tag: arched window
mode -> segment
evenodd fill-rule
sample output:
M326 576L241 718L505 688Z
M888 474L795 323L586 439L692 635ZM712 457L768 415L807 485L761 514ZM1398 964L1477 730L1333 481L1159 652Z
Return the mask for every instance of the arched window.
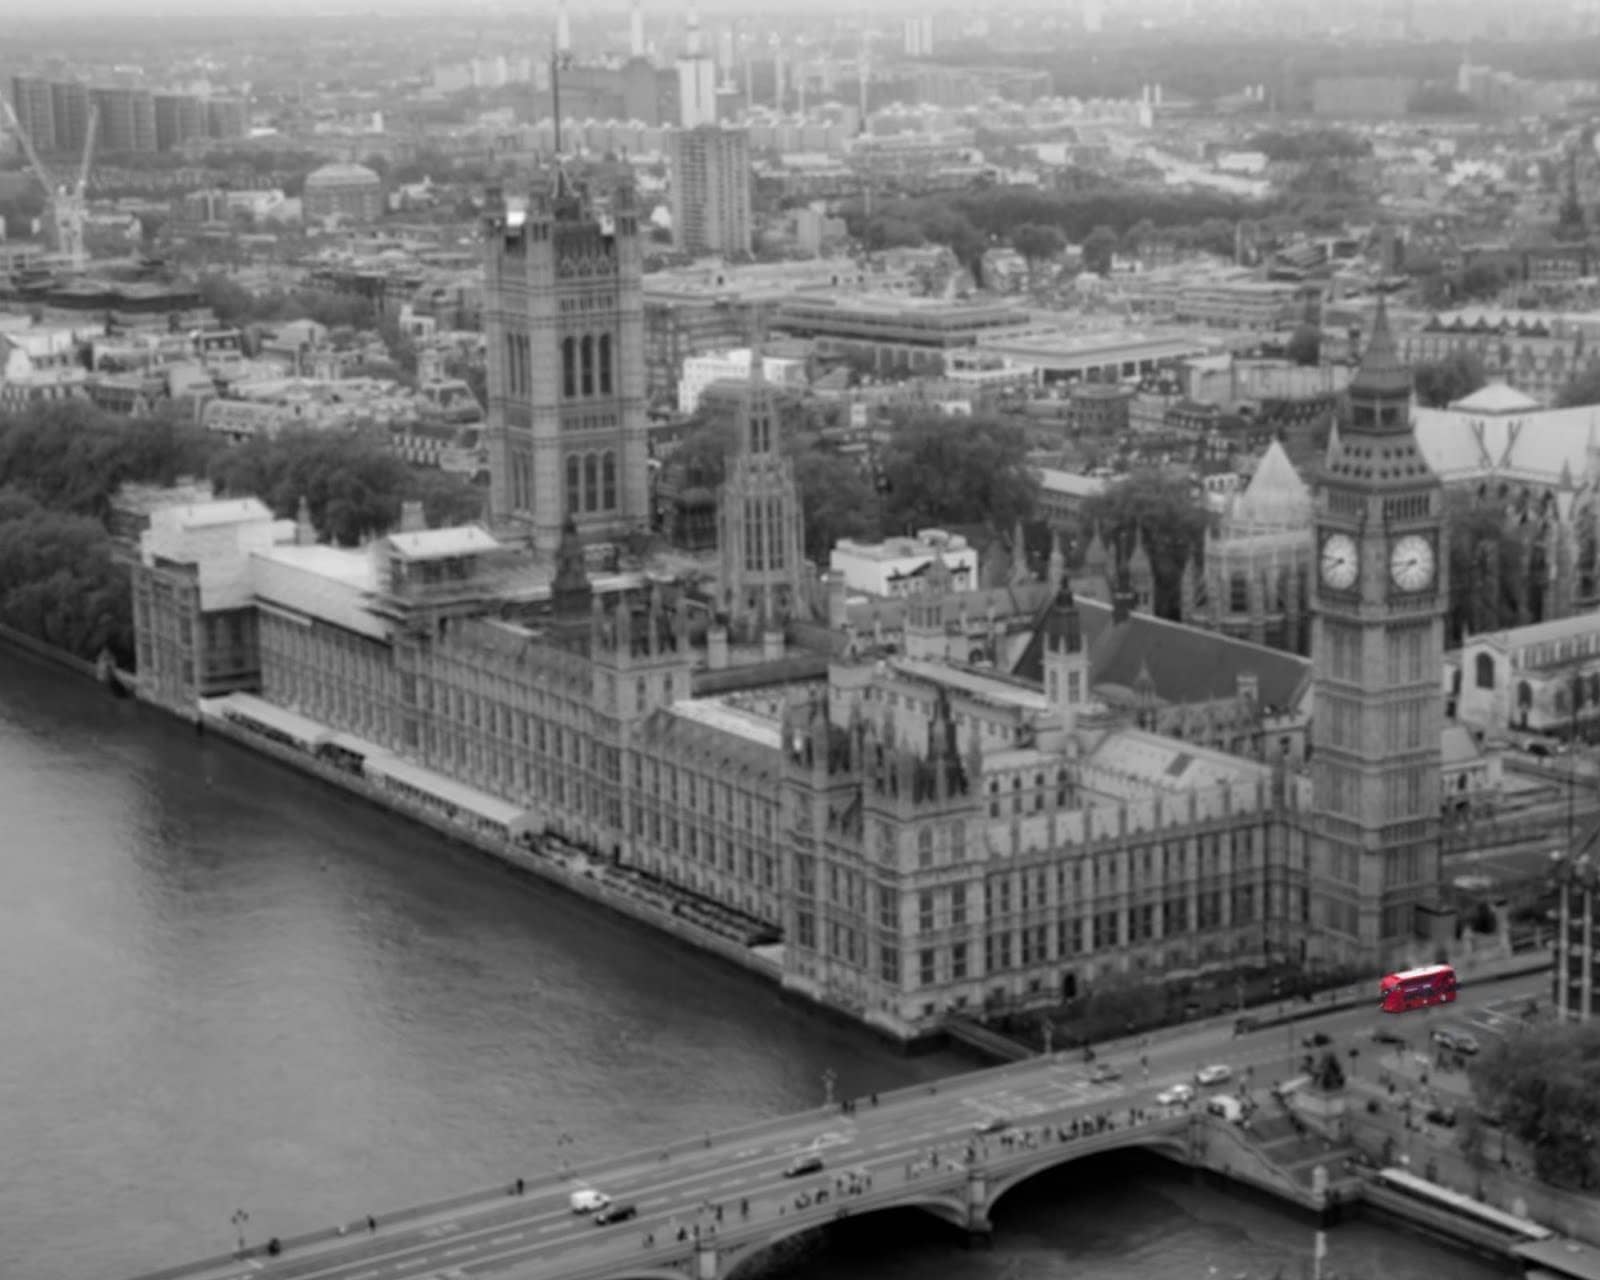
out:
M566 511L569 516L576 515L581 509L580 461L578 455L572 454L567 457L566 468Z
M562 376L563 396L570 399L577 395L577 367L576 340L570 336L562 339Z
M581 392L584 397L591 397L594 393L594 341L592 335L584 335L581 340L580 349L581 379Z
M598 459L596 454L590 453L584 456L584 510L590 512L597 509L599 500Z
M602 454L602 509L609 511L617 508L617 495L616 454L610 450Z
M612 352L611 334L603 333L598 338L598 365L599 395L611 395L613 391Z
M1494 664L1491 655L1484 653L1477 656L1475 660L1475 684L1477 688L1492 690L1495 686L1495 677Z

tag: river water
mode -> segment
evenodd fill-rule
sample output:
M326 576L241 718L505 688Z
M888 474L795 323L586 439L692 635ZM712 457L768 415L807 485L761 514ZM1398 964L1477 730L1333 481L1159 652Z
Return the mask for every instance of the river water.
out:
M0 1276L10 1280L109 1280L231 1247L235 1211L246 1211L250 1236L284 1235L549 1170L588 1152L607 1155L818 1103L828 1069L845 1095L879 1091L971 1067L954 1052L907 1060L871 1037L781 1000L768 985L585 903L505 872L434 835L78 679L0 649L0 1145ZM798 1280L939 1275L955 1280L1071 1275L1077 1280L1188 1280L1175 1258L1204 1261L1194 1275L1273 1277L1264 1263L1308 1252L1310 1232L1288 1215L1198 1187L1157 1167L1137 1165L1058 1175L1018 1190L1002 1210L994 1249L970 1254L928 1230L898 1231L895 1219L838 1238L788 1270ZM1399 1280L1486 1280L1497 1273L1400 1234L1358 1224L1331 1233L1341 1270Z

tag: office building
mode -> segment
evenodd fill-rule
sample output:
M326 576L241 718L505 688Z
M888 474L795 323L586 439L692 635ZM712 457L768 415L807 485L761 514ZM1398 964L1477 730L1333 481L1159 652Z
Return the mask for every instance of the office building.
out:
M689 13L684 55L678 59L678 125L687 130L717 123L718 118L717 99L717 74L714 60L704 51L697 12L692 6Z
M148 154L158 150L155 101L151 90L131 87L91 88L90 97L98 116L98 133L97 150L107 154Z
M48 152L60 148L51 83L41 78L14 76L11 85L11 102L18 122L37 151Z
M673 131L667 136L674 243L683 252L702 255L732 256L750 254L752 244L751 186L752 174L748 135L745 130L711 125Z
M302 197L303 216L307 223L335 219L351 222L369 222L378 220L383 215L384 203L382 179L377 173L363 166L354 164L329 164L314 171L306 177Z
M569 519L585 539L616 539L649 523L648 470L644 388L642 257L638 216L631 188L617 191L607 214L587 193L573 190L559 174L552 189L536 190L520 210L498 203L487 213L484 324L488 355L490 502L495 523L531 534L538 549L553 552Z
M154 98L156 139L158 150L168 151L189 142L211 136L208 104L205 99L186 94L157 94Z

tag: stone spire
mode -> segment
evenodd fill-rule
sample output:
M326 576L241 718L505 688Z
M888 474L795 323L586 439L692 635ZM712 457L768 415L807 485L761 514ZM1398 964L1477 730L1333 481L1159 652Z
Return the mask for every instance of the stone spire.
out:
M1047 582L1052 592L1057 592L1066 578L1065 557L1059 532L1053 532L1047 571Z
M1400 359L1388 318L1386 299L1380 294L1371 332L1364 349L1359 369L1351 381L1349 391L1352 396L1383 397L1410 397L1413 385L1412 372Z
M563 524L560 543L556 555L556 569L551 588L551 600L554 611L560 616L574 616L588 609L593 596L592 587L587 571L586 556L573 519L569 516Z
M1010 586L1023 586L1032 580L1028 559L1025 533L1023 522L1018 518L1013 531L1011 545L1011 553L1012 561L1010 573Z

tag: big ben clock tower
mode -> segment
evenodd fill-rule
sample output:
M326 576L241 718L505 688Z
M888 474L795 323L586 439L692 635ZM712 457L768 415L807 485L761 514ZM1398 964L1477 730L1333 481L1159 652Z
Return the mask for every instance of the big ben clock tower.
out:
M1364 358L1348 389L1348 413L1332 437L1316 487L1315 586L1312 594L1314 707L1311 736L1313 796L1308 859L1308 946L1324 961L1380 967L1403 963L1422 945L1422 908L1437 901L1439 878L1440 752L1447 555L1443 544L1442 486L1419 451L1411 423L1412 374L1399 360L1381 299Z

